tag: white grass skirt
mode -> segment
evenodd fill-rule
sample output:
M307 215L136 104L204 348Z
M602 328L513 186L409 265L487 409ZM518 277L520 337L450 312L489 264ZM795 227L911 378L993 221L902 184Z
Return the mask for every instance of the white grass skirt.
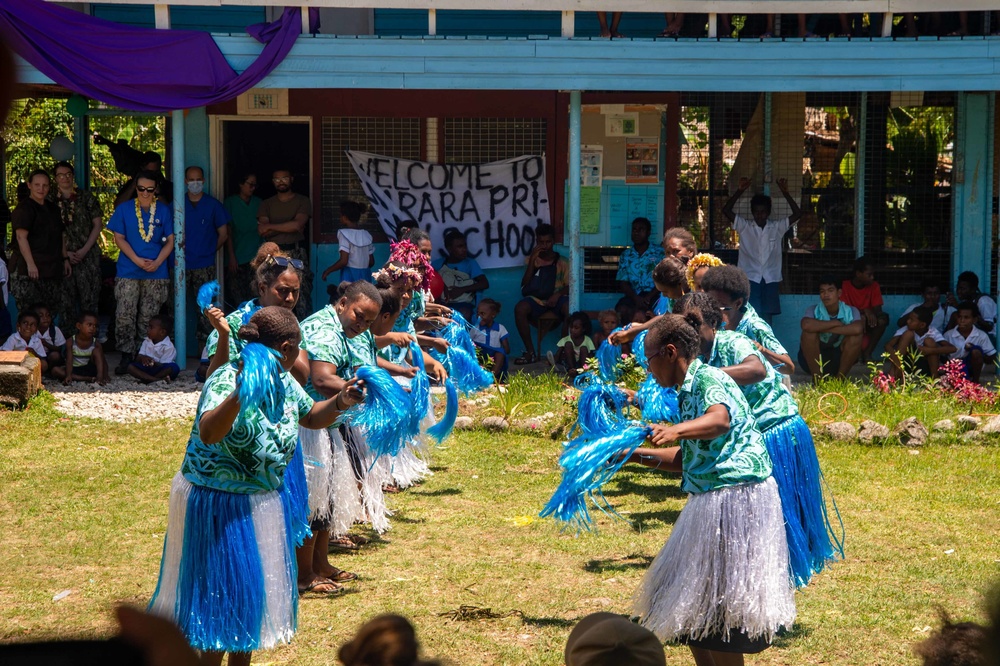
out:
M228 652L250 652L290 641L296 630L298 594L293 540L286 530L285 507L277 491L246 495L215 490L193 485L178 473L172 481L167 528L158 584L149 606L150 612L176 622L194 648L205 651Z
M666 543L647 572L633 599L633 615L665 642L701 640L717 635L728 641L730 632L744 631L750 639L765 637L769 642L780 626L790 627L795 618L794 589L788 576L788 553L779 495L773 477L763 482L729 487L690 496Z
M363 434L359 428L346 426L345 444L356 463L355 473L360 474L359 479L361 486L361 501L365 518L377 533L382 534L390 529L389 518L392 514L385 504L383 486L391 483L391 467L387 457L381 456L377 460L366 442Z
M299 426L299 436L302 448L308 495L309 514L312 519L325 520L329 519L332 505L332 492L331 479L333 471L333 455L330 432L337 433L335 428L314 430Z

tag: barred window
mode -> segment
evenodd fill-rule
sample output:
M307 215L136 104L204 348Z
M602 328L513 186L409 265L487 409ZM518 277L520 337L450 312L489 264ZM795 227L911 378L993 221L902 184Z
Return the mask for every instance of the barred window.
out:
M545 155L547 146L547 121L542 118L445 118L444 123L444 163L471 164L480 164L527 155Z

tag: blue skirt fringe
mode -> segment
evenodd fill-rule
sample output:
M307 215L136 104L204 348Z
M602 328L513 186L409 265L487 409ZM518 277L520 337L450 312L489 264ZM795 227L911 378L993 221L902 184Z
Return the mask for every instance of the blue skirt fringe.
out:
M279 491L285 509L286 529L293 539L296 547L301 546L305 539L311 536L308 493L301 439L297 437L295 452L286 467L283 479L283 484Z
M192 485L178 473L174 480L171 492L170 510L158 585L149 606L151 612L174 621L195 649L216 652L251 652L289 641L294 634L297 622L297 574L293 539L285 527L289 521L284 497L278 491L250 495L225 492Z
M765 432L763 438L773 465L773 473L781 500L788 544L790 575L795 585L799 587L807 585L813 574L821 571L838 556L843 557L843 534L838 540L830 523L822 488L822 476L810 431L801 416L795 416L784 421Z

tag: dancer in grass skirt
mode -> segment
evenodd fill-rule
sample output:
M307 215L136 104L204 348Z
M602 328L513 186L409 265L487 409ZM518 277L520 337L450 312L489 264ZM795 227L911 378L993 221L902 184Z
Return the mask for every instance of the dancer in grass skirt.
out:
M661 552L655 558L633 598L633 614L663 641L689 644L697 664L743 664L743 654L763 651L780 627L790 627L795 618L794 589L788 578L788 557L778 492L771 474L770 460L746 399L730 376L699 361L701 317L694 312L683 317L669 314L660 318L646 336L645 350L650 370L661 385L677 387L681 422L674 426L651 425L654 448L638 448L628 461L683 473L681 487L690 496Z
M774 475L781 497L789 551L790 575L797 586L804 586L838 554L843 555L839 545L831 542L831 536L821 489L821 475L811 433L799 414L795 400L772 367L757 350L751 340L742 334L717 328L723 323L718 302L709 293L693 293L683 297L675 305L678 314L696 311L705 322L700 331L702 358L711 366L722 369L738 384L751 407L774 467Z
M205 663L220 664L225 653L230 653L230 664L249 664L251 652L289 641L295 632L298 600L292 517L297 509L290 505L288 494L280 492L288 464L295 451L299 425L311 428L327 428L343 411L364 398L357 384L345 384L330 399L315 403L288 373L297 358L300 339L299 325L290 309L267 307L258 311L238 332L246 346L239 359L225 364L210 376L204 386L181 471L173 479L167 529L158 585L150 603L150 611L176 622L194 648L205 652Z

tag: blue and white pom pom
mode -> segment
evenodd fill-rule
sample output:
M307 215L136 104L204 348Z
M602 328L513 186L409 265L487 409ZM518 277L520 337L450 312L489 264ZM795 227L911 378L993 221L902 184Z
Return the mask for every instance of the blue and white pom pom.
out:
M635 402L642 412L643 421L650 423L677 423L679 419L679 409L678 398L675 388L660 386L652 375L648 375L645 381L639 388L635 396Z
M420 433L420 425L427 412L430 395L430 385L429 378L425 370L422 350L416 342L410 342L410 351L413 364L417 369L417 374L411 379L409 397L411 404L408 426L408 440L417 437Z
M196 298L196 302L201 313L216 305L216 300L220 294L220 286L218 281L213 280L202 285L199 289Z
M630 455L641 446L652 430L647 426L631 422L631 424L614 433L598 437L582 435L569 443L559 462L563 472L560 484L552 497L540 513L541 517L551 516L580 530L590 528L592 521L587 505L589 499L600 509L611 515L617 515L601 492L601 488L625 463Z
M602 342L595 353L598 363L601 378L606 382L615 382L620 378L621 372L619 368L622 358L622 350L621 345L611 344L609 337ZM612 334L625 330L624 328L616 328Z
M244 346L240 354L242 365L239 377L238 396L243 413L259 407L269 421L273 423L279 422L284 412L285 388L282 376L283 370L278 352L258 342L250 342Z
M623 414L628 397L621 389L612 384L608 384L598 381L593 381L583 387L582 392L577 401L577 408L578 416L576 425L585 436L599 436L611 433L622 428L628 423Z
M365 400L349 409L346 418L348 423L361 429L365 436L366 442L375 459L383 455L395 456L408 439L411 400L401 386L383 369L374 366L362 365L356 373L357 379L365 383Z
M439 421L428 429L427 434L432 437L440 444L450 435L453 429L458 415L459 407L459 400L458 393L453 378L449 377L445 380L446 398L446 410L440 421Z

